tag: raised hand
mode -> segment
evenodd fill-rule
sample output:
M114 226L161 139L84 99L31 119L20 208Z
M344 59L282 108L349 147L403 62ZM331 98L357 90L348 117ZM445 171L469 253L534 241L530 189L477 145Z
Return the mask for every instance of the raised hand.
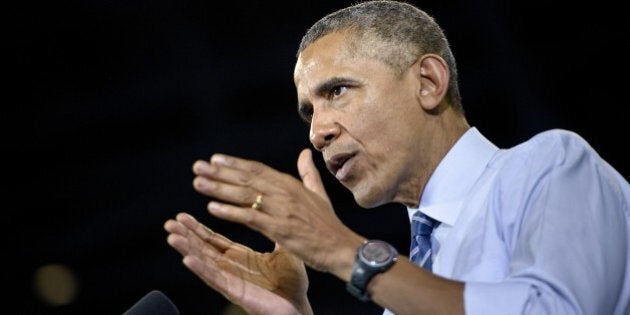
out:
M302 181L288 174L280 172L256 161L247 160L231 156L216 154L211 157L210 161L198 161L192 166L196 176L193 182L195 190L214 199L208 205L209 212L219 218L243 224L262 233L269 238L304 261L309 266L320 271L333 273L342 278L349 274L356 249L363 239L343 224L336 215L326 194L318 172L313 162L310 150L304 149L298 159L298 168Z
M175 220L168 220L163 227L169 232L168 243L184 257L183 261L186 266L209 286L220 293L233 303L239 305L250 314L308 314L312 313L306 294L308 286L308 279L303 262L278 246L271 253L260 253L240 244L235 243L223 236L214 232L186 213L179 213Z

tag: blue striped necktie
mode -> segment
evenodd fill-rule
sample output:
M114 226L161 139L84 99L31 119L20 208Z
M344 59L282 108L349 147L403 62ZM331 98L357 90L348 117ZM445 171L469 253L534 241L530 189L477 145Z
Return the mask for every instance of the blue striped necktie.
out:
M422 267L428 270L432 270L432 265L431 234L433 230L440 223L419 211L417 211L412 215L411 226L410 261L417 265Z

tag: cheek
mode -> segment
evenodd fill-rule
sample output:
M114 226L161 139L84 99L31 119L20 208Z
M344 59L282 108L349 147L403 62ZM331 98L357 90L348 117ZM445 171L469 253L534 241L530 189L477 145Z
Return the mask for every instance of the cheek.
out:
M402 146L401 139L404 135L398 128L400 121L390 115L383 115L383 113L371 113L361 112L355 117L350 132L357 141L360 142L363 149L369 158L374 167L378 166L388 159Z
M374 163L380 162L405 146L405 140L409 135L409 128L413 128L414 120L417 114L413 99L409 99L411 93L406 93L398 87L392 87L384 90L390 92L382 94L376 94L364 95L350 106L347 113L348 132L362 145L369 157L375 159Z

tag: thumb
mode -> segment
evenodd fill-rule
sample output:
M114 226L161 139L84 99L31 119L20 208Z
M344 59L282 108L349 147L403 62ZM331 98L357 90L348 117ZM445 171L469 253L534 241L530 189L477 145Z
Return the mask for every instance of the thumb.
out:
M319 173L314 163L311 150L307 148L302 150L298 158L298 171L301 178L304 186L308 189L314 192L322 198L329 199L326 192L324 187Z

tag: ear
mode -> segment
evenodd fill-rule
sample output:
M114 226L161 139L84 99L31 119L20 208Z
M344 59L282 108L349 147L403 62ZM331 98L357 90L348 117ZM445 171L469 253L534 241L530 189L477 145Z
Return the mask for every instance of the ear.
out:
M417 91L417 96L420 101L421 106L426 110L433 110L441 103L445 96L448 89L448 84L450 75L448 66L443 58L435 54L425 54L418 59L412 66L415 74L419 80L420 87Z

